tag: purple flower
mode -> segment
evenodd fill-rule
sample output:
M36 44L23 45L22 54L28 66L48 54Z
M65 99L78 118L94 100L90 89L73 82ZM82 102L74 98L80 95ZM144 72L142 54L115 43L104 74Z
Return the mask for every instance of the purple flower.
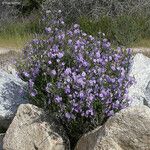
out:
M86 75L86 74L83 70L82 75L84 78Z
M83 80L83 78L77 78L76 82L81 85L84 85L85 83Z
M111 68L114 72L116 70L115 66L111 66Z
M66 68L65 72L63 72L67 75L69 75L71 72L71 68Z
M34 89L30 94L33 98L34 97L37 95L37 90Z
M83 36L87 36L87 34L86 33L82 33Z
M118 100L112 104L112 108L115 109L119 109L120 103Z
M87 116L93 116L94 114L93 110L91 109L89 110L87 110L86 113Z
M103 40L104 44L105 43L109 40L105 38Z
M52 49L54 52L58 52L59 50L59 49L58 45L54 45Z
M73 25L73 27L69 29L65 27L65 23L60 13L58 13L56 18L52 18L52 20L48 21L48 25L45 29L47 33L42 39L34 39L23 51L23 56L21 63L17 63L17 67L19 71L19 75L26 81L28 81L28 88L31 96L36 97L37 101L44 105L47 108L53 108L54 114L61 119L67 118L65 119L69 122L65 125L70 125L73 123L68 123L73 120L79 124L78 120L84 119L89 125L93 124L101 124L101 122L95 122L95 120L102 120L101 115L105 117L112 116L116 112L126 107L129 102L128 89L133 83L133 79L128 76L128 64L130 63L131 53L129 48L125 51L120 48L116 49L112 48L110 42L106 39L94 37L83 32L78 24ZM38 91L34 89L38 87Z
M70 38L68 41L69 46L70 45L72 44L72 40Z
M91 101L93 101L94 97L91 93L90 96L87 98Z
M74 34L79 34L80 32L79 28L78 30L77 28L75 31L74 29Z
M111 45L110 42L103 42L102 47L103 45L103 48L109 49Z
M94 38L91 34L89 37L92 42L94 39Z
M70 86L68 85L65 89L65 93L69 94L70 92Z
M68 31L68 33L67 33L69 36L73 36L73 32L72 31Z
M75 23L74 28L78 28L79 26L80 25L76 24Z
M63 21L61 21L61 24L64 25L66 23Z
M62 97L58 96L55 98L55 102L58 103L62 102Z
M68 76L66 79L67 82L71 82L71 78Z
M114 115L114 111L112 110L110 110L107 114L108 118L109 117Z
M59 35L58 34L58 39L61 40L65 38L65 34L63 33Z
M68 120L69 119L71 118L71 114L67 112L66 114L65 112L65 116Z
M34 85L34 83L31 78L29 81L29 86L31 89Z
M57 82L57 87L60 88L62 87L62 83L61 82Z
M61 58L65 55L63 54L65 53L59 52L57 56L59 57L57 58Z
M99 51L97 52L96 53L96 57L99 58L101 57L99 56L101 56Z
M53 69L51 72L51 74L55 76L56 74L56 70Z
M79 94L81 99L82 97L83 99L84 95L83 90L82 92L81 90Z
M33 43L35 44L39 44L40 42L40 40L38 39L33 39Z
M45 29L47 33L51 33L52 30L49 26L48 28L46 27Z
M132 51L130 48L127 48L126 51L129 55Z
M49 66L51 64L53 63L50 61L48 61Z
M30 74L29 73L24 71L24 73L23 71L24 76L29 78L30 76Z

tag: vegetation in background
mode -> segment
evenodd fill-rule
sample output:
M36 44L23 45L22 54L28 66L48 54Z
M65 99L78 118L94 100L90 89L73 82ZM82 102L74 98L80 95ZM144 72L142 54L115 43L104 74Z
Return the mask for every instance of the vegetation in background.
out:
M85 17L81 17L79 20L79 24L81 25L81 29L92 35L96 35L98 33L96 32L101 32L105 33L108 38L112 41L113 41L113 44L118 45L128 46L139 41L144 38L150 39L149 32L150 26L149 21L147 17L140 16L136 17L137 16L133 16L121 15L123 16L118 16L113 18L109 16L104 16L100 18L99 19L99 20L90 19Z
M150 1L148 0L105 0L52 0L45 0L42 5L42 8L45 10L51 10L49 11L57 10L61 9L64 17L66 20L66 18L73 21L77 21L75 20L79 18L77 17L87 16L85 17L91 18L98 19L103 16L109 16L113 17L123 15L129 15L127 16L138 15L149 16L150 14Z
M29 17L25 17L17 18L16 20L10 21L4 21L0 26L0 46L9 47L22 48L25 43L29 41L37 34L41 34L41 33L43 30L41 22L40 14L36 13L36 15L34 14Z
M71 143L72 148L74 147L78 139L85 133L104 123L108 117L113 115L120 110L128 106L129 99L127 98L128 88L133 84L133 79L128 76L129 63L131 55L131 49L124 50L120 48L116 49L112 49L110 42L105 38L100 35L97 37L92 36L80 30L79 24L74 24L70 29L66 29L66 25L59 10L57 17L47 21L47 26L45 29L46 33L42 35L43 39L33 39L32 41L23 51L22 57L16 65L20 76L23 80L28 82L29 93L34 104L49 110L50 114L55 116L60 121L67 133Z
M41 6L41 4L45 1L43 0L20 0L21 4L21 7L19 7L20 10L23 15L30 15L33 11L37 11L40 10Z
M146 39L150 39L150 2L147 0L140 1L134 0L130 0L125 1L119 0L93 0L89 1L85 0L53 0L55 1L47 0L20 0L21 6L14 7L11 9L9 7L1 13L0 26L0 39L1 43L17 43L15 45L21 45L27 41L35 34L41 33L41 27L42 29L41 23L39 26L39 21L41 18L41 12L50 12L49 14L54 12L57 10L61 9L64 18L68 25L69 26L75 22L81 25L81 29L89 34L96 36L97 32L101 32L105 33L108 38L116 45L120 45L129 46L134 45L134 43L142 43L140 42L143 38Z
M125 15L123 16L118 16L113 18L109 16L104 16L96 20L85 17L83 17L79 18L77 22L80 24L82 30L89 34L96 36L98 32L106 33L106 37L111 40L114 45L121 45L126 46L139 45L141 43L144 47L150 45L147 42L142 44L141 40L144 39L150 39L150 22L148 18L147 17L139 16L140 17L130 16ZM26 18L18 20L18 21L7 23L2 24L0 30L0 45L6 45L8 44L13 46L22 47L22 44L26 43L28 41L36 34L41 34L44 26L41 21L41 15L37 15L39 16L30 16L30 18ZM68 23L68 27L69 26L73 23Z
M96 31L104 32L111 41L113 41L113 44L119 44L127 46L137 42L144 38L149 39L150 21L150 1L148 0L125 0L127 1L121 0L89 0L91 1L83 0L55 0L53 1L49 0L45 0L42 6L45 10L51 10L49 11L57 10L61 9L64 17L70 24L73 22L77 22L81 24L81 28L90 34L94 35L98 32Z
M6 129L5 129L1 127L0 129L0 133L6 133Z

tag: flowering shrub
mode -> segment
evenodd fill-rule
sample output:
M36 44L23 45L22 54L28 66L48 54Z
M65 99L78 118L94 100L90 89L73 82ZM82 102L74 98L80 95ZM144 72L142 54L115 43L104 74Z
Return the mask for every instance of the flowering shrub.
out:
M60 119L70 137L78 139L82 134L102 123L104 119L112 115L116 112L128 106L129 99L127 98L128 88L132 83L132 79L128 75L129 62L131 55L131 49L123 50L122 48L112 49L109 41L100 37L96 38L81 31L79 25L75 24L71 29L65 29L65 24L63 20L59 15L55 18L53 18L45 29L46 34L40 39L34 39L23 51L23 56L17 66L20 75L24 80L28 82L30 94L39 106L49 109L51 113Z

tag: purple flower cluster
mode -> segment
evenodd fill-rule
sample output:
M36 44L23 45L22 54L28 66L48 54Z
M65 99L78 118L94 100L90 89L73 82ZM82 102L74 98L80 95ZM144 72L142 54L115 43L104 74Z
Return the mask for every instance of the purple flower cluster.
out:
M116 49L111 48L110 42L105 38L101 39L88 35L81 30L79 25L75 24L71 29L65 29L65 24L62 18L60 16L59 18L50 20L48 27L44 28L46 33L43 39L34 39L24 50L23 57L18 66L19 74L28 82L29 86L30 95L38 99L45 107L52 108L59 116L61 115L69 120L81 118L96 118L102 112L106 116L112 116L116 112L128 106L129 99L128 98L128 88L133 83L133 79L128 76L128 70L131 53L131 49L124 50L120 47Z

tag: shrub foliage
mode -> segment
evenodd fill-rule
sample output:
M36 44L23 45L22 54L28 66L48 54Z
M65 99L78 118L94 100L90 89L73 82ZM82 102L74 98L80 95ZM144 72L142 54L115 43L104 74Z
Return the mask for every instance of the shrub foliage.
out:
M75 24L68 30L61 15L61 11L59 11L57 15L49 21L41 39L35 39L24 48L22 57L17 65L19 75L24 80L28 82L28 84L30 95L35 103L39 106L47 109L56 117L60 120L66 130L71 141L77 141L80 136L84 133L103 123L104 120L118 111L128 106L129 99L127 98L128 88L133 82L132 78L128 76L129 63L131 55L131 49L124 50L120 47L116 49L111 48L110 42L99 33L99 36L95 38L91 35L87 34L81 30L78 24Z

